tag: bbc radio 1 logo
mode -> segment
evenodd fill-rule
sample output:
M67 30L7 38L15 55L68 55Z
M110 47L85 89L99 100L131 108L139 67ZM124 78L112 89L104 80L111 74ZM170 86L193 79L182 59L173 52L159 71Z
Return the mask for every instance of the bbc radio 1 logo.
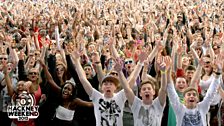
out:
M12 102L12 105L8 105L7 109L8 117L11 119L17 119L19 121L29 121L29 119L34 119L38 117L39 115L38 108L40 107L35 105L36 103L35 98L32 94L28 94L28 93L24 91L25 92L23 92L15 98L14 102Z

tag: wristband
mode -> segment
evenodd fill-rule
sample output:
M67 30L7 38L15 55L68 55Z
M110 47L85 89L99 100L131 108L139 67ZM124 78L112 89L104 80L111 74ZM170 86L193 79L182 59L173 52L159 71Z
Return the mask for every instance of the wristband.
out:
M144 66L144 64L139 62L138 63L139 65Z
M166 70L162 71L164 70L160 70L161 74L166 74L167 71Z

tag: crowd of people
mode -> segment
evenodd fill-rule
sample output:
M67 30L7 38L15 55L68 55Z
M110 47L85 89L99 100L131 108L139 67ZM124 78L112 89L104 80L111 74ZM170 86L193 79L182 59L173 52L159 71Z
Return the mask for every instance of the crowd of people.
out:
M5 126L224 126L224 106L222 102L224 98L224 26L224 0L218 0L7 0L0 2L0 125ZM39 117L28 121L20 121L8 118L7 107L16 103L15 99L19 98L24 91L32 95L35 99L35 105L39 106Z

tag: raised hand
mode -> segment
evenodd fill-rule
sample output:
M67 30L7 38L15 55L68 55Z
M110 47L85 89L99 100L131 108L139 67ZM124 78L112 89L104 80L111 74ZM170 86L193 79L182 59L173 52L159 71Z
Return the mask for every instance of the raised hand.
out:
M19 58L19 60L24 60L24 58L25 54L23 50L21 50L18 56Z
M214 71L217 73L221 74L223 71L222 72L223 63L223 59L219 58L219 54L214 61Z
M100 62L100 57L98 52L93 52L92 55L92 61L93 63Z
M77 50L73 50L72 55L74 59L80 59L80 54Z
M170 69L172 65L172 61L170 57L171 56L165 56L163 60L163 61L166 65L166 70L169 70Z
M180 43L177 50L177 54L182 55L184 51L184 49L182 45Z
M123 61L122 63L121 59L117 58L115 61L116 65L115 63L114 70L118 72L122 71L123 65Z
M139 57L139 61L142 63L145 61L148 55L146 55L148 54L144 51L140 53Z
M41 66L44 66L45 64L43 60L39 59L37 61L39 62Z

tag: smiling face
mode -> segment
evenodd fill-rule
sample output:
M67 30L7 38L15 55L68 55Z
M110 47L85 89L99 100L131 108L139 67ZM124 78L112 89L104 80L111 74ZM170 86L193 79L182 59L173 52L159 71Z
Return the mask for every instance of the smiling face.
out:
M176 90L182 93L184 92L184 91L188 86L185 78L181 77L179 77L176 79L176 83L175 86Z
M113 97L114 92L116 91L116 87L113 81L109 80L107 80L103 82L102 85L102 90L104 94L104 95L106 98L110 98Z
M65 84L65 85L62 90L62 97L63 99L67 99L73 95L72 92L73 92L73 88L71 84L69 83Z
M191 109L195 108L199 100L198 95L198 93L194 90L193 89L188 91L184 94L184 102L186 107L190 109Z
M140 91L140 96L142 97L143 103L148 104L150 104L151 103L153 99L155 94L155 90L153 86L151 85L153 84L147 83L146 83L142 85Z

